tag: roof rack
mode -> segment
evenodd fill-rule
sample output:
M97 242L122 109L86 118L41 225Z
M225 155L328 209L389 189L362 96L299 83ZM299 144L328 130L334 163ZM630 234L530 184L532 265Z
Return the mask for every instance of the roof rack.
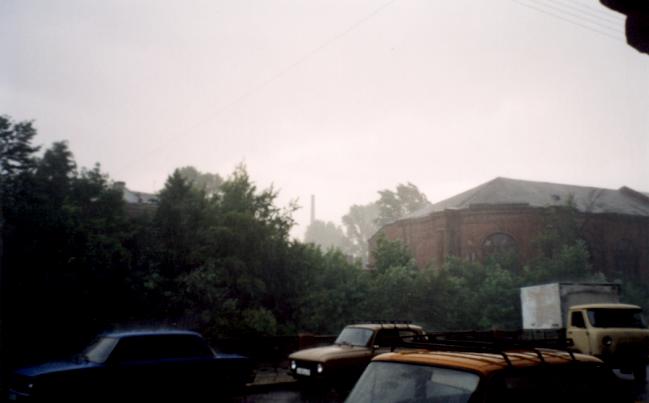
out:
M353 323L358 324L412 324L412 321L404 320L383 320L380 319L376 320L354 320Z
M391 325L395 327L397 326L395 325L405 325L409 328L411 327L412 323L411 321L403 320L368 320L370 321L364 320L357 320L352 323L357 324L377 324L381 326L381 328L385 328L385 325Z
M542 349L552 349L567 353L573 362L577 361L573 352L568 349L565 338L546 338L534 339L524 331L467 331L463 332L441 332L429 333L425 335L405 336L397 340L396 347L414 348L441 351L466 352L489 353L501 355L509 367L513 365L508 354L515 350L525 350L535 353L541 363L546 363Z

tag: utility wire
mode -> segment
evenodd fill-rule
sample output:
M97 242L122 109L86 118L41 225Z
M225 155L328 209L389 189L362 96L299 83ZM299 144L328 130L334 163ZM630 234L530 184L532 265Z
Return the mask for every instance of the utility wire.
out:
M165 139L163 143L154 148L149 150L146 155L130 162L117 169L116 172L123 172L155 153L167 147L185 133L194 130L221 115L228 110L239 104L270 85L315 56L317 54L351 33L384 10L399 0L389 0L356 21L344 30L326 40L268 78L251 87L230 101L219 107L206 118L195 122L186 128L181 130Z
M539 7L549 9L574 18L581 22L588 24L593 25L604 30L608 30L612 32L622 34L623 32L620 28L620 26L614 27L609 26L601 24L599 20L586 16L582 14L577 14L568 9L557 6L538 0L528 0L535 4Z
M624 18L614 18L610 15L604 15L603 13L599 13L590 7L582 8L575 6L575 4L580 4L580 3L560 1L561 0L546 0L556 4L560 7L564 8L569 9L574 12L583 14L595 20L605 24L611 24L613 27L618 28L624 23Z
M520 5L536 11L553 17L564 21L580 27L591 31L608 37L612 39L620 42L624 42L623 38L601 30L595 29L591 26L566 18L559 14L528 4L518 0L510 0Z
M572 12L570 9L562 8L561 6L557 6L550 4L546 1L536 0L526 0L529 2L536 5L538 7L558 13L567 18L570 18L587 25L590 25L599 29L616 34L620 34L623 32L617 27L612 27L609 25L603 25L597 20L591 18L582 14Z
M590 6L580 1L568 1L563 3L569 5L573 8L579 8L590 13L595 16L599 16L602 18L607 19L613 22L619 22L624 20L624 17L620 16L619 14L610 12L607 8L602 9L598 9ZM555 0L553 1L559 1Z

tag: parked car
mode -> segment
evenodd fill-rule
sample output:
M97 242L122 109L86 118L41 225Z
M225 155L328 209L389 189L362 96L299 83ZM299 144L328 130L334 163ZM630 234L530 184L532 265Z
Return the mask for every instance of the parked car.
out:
M347 386L351 387L361 374L372 358L379 354L392 350L397 342L410 337L423 336L425 332L420 326L403 323L369 323L349 325L342 330L333 345L302 350L293 353L289 356L290 374L297 379L303 381L311 381L341 386Z
M184 401L206 397L216 397L229 394L254 379L253 364L250 359L237 355L216 354L201 335L195 332L175 330L154 331L136 331L109 333L101 336L76 359L69 362L55 362L16 370L10 381L9 400L66 401L119 401L140 398L148 400L157 397L175 397Z
M378 355L373 359L347 398L346 403L384 402L475 403L546 403L554 401L564 401L598 403L618 403L633 402L632 397L620 387L620 381L608 366L596 357L558 350L537 348L531 349L514 348L510 350L471 347L452 344L449 346L432 346Z

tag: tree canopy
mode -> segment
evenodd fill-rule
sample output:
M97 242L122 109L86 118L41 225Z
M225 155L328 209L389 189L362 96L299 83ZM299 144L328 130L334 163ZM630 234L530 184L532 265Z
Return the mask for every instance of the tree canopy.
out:
M379 211L376 222L379 227L404 217L431 204L425 195L413 184L409 182L406 184L398 184L395 191L387 189L379 191L380 196L377 204Z

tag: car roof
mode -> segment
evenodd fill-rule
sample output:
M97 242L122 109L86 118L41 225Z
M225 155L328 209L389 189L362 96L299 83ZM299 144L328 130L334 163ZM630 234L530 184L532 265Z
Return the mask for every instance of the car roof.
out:
M193 331L177 329L134 329L130 330L126 330L107 332L100 335L101 337L122 338L131 337L172 335L176 336L181 335L190 336L194 336L203 337L198 333Z
M641 308L640 306L628 304L612 303L594 303L592 304L588 304L574 305L569 308L572 309L587 309L591 308L596 309L603 309L601 308L610 309L633 309L640 310Z
M483 375L488 375L511 366L517 368L522 368L543 365L558 365L567 364L575 361L582 363L601 364L602 360L588 355L578 354L572 355L568 352L549 349L538 349L534 350L512 350L504 352L507 356L509 363L501 353L470 352L415 350L407 350L382 354L374 358L373 361L402 363L449 367L479 373ZM543 360L538 356L542 354Z
M403 323L358 323L356 324L352 324L345 327L361 328L374 330L381 329L405 329L424 330L421 326L411 324Z

